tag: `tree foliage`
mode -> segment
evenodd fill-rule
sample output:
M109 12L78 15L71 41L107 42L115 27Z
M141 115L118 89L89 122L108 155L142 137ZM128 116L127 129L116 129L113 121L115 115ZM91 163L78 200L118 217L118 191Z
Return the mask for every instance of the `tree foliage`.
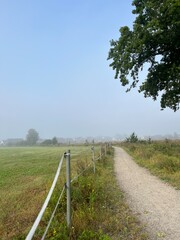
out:
M39 138L39 136L38 132L34 129L29 129L27 134L26 139L28 145L35 145L37 142Z
M179 109L180 97L180 0L164 0L160 1L154 0L134 0L132 4L135 8L132 13L137 15L133 26L133 30L131 30L126 26L120 28L120 38L116 41L112 39L108 59L112 60L111 66L115 72L115 78L119 78L122 86L128 86L127 92L136 87L139 80L139 74L143 69L144 65L148 67L148 72L146 77L139 87L139 92L143 92L145 97L152 97L155 101L160 93L161 97L161 109L168 107L176 111Z
M56 137L51 138L53 139L47 139L42 142L41 145L47 146L52 145L57 145L58 143L58 141Z
M131 137L126 138L126 142L135 143L139 141L139 140L136 134L134 132L129 136Z
M56 137L53 137L52 139L52 143L53 145L57 145L58 143L58 141Z

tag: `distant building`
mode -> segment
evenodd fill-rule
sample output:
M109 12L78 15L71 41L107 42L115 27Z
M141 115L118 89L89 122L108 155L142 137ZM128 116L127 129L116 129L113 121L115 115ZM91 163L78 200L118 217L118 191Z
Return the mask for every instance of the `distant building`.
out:
M23 139L21 138L11 138L13 139L8 139L5 141L5 145L12 146L14 146L18 144L19 143L23 142Z
M0 146L5 146L5 142L3 140L1 141L0 142Z

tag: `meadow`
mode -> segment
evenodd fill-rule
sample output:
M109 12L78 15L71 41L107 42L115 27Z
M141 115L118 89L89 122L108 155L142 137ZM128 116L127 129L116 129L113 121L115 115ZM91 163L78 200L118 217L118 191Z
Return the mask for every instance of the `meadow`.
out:
M72 185L72 224L71 229L67 229L66 224L66 196L64 195L60 203L47 235L46 239L77 239L81 240L96 239L106 240L111 239L129 239L140 240L147 239L146 233L143 232L142 227L132 214L128 207L124 202L124 197L118 186L114 175L113 164L113 149L108 149L107 156L96 162L96 174L93 173L93 167L88 168ZM29 147L25 148L0 148L0 203L1 207L0 218L0 239L4 240L13 239L24 239L31 227L46 197L51 185L60 159L62 155L67 148L59 147ZM84 170L89 163L92 162L92 154L90 146L71 147L71 172L72 178ZM65 183L65 162L62 167L62 172L58 180L57 185L51 199L47 209L33 239L41 239L43 233L56 203L57 198ZM95 156L99 155L100 146L95 146Z
M162 179L164 181L170 184L177 189L180 189L180 141L176 140L176 141L166 139L165 141L152 141L148 142L144 141L139 141L136 143L126 143L128 142L121 143L121 147L123 147L133 158L138 164L149 169L150 172L155 175Z
M64 149L60 148L17 148L0 148L0 203L1 207L0 218L0 231L2 234L1 238L8 239L12 239L18 232L25 233L28 225L31 225L39 210L48 191L55 174L58 163Z

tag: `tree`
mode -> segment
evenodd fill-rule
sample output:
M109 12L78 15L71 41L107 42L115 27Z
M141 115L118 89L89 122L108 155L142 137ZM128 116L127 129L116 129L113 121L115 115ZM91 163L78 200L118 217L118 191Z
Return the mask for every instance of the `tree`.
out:
M120 37L117 41L111 40L111 46L107 60L112 59L112 63L110 65L115 71L115 79L119 78L122 86L128 86L127 92L136 87L139 81L139 74L146 65L148 68L148 72L146 78L141 83L139 87L139 92L143 92L145 97L152 97L155 101L160 93L161 97L161 109L168 107L176 111L179 109L180 97L180 23L180 0L164 0L160 1L154 0L134 0L132 4L135 8L132 13L137 15L133 26L133 30L131 30L126 26L120 28Z
M58 141L56 137L53 137L52 139L52 143L53 145L57 145L58 143Z
M139 140L136 134L133 132L130 136L129 138L126 138L126 142L135 143L139 141Z
M47 145L52 145L52 140L51 139L47 139L45 140L40 144L42 145L49 146Z
M41 144L42 145L48 146L49 145L57 145L58 143L58 141L56 137L51 138L53 139L48 139L44 140Z
M39 138L39 136L38 132L34 129L29 129L27 134L26 139L28 145L35 145Z

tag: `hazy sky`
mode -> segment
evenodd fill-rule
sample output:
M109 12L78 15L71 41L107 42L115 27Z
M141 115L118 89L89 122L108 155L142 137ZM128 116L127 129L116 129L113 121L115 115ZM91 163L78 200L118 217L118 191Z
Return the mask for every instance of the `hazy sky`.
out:
M129 134L134 131L139 135L150 135L180 132L180 111L175 113L171 110L161 111L159 101L155 102L150 99L146 99L134 89L131 93L125 93L125 88L121 87L119 80L114 80L114 72L109 66L110 62L106 60L110 46L110 39L119 39L119 27L126 25L132 27L134 17L131 12L132 8L130 0L123 1L117 0L32 0L0 0L0 102L1 106L0 117L0 139L19 137L25 138L28 129L33 128L37 130L42 138L62 137L93 136L113 136L117 134Z

